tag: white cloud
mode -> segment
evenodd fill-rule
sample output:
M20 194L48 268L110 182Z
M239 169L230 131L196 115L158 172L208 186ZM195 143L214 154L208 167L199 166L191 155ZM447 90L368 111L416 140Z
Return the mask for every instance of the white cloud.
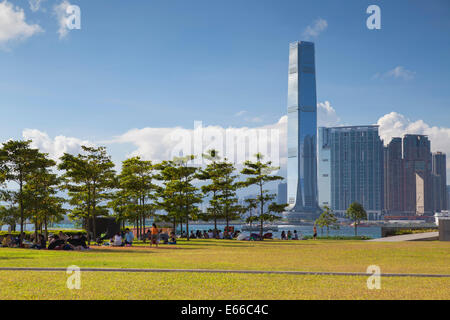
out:
M382 74L378 73L374 75L374 79L381 78L393 78L397 79L410 80L414 79L416 72L411 71L406 69L402 66L397 66L397 67Z
M40 8L41 3L45 1L46 0L29 0L28 3L29 1L30 8L33 12L37 12Z
M303 37L307 40L318 37L320 33L322 33L328 26L328 25L327 21L321 18L315 20L313 24L308 26L307 27L304 31L303 33Z
M68 19L66 12L67 8L71 5L69 1L65 0L60 3L60 4L56 5L53 7L53 11L56 16L58 22L59 28L57 32L59 34L59 38L62 39L66 37L68 33L67 23Z
M285 167L287 154L287 116L282 116L277 122L272 124L250 128L249 127L227 128L216 126L208 126L202 128L203 134L203 150L199 151L194 145L199 141L194 142L194 136L200 135L200 129L187 129L179 127L171 128L151 128L133 129L121 135L114 138L110 143L130 143L137 148L127 156L140 156L144 158L157 161L169 159L179 150L181 145L195 154L200 154L213 147L226 152L225 138L226 134L236 137L250 136L256 133L258 136L258 141L251 146L253 149L256 145L265 146L269 145L268 151L263 153L270 154L269 158L275 163ZM339 125L340 120L329 101L318 104L318 124L322 126L334 126ZM247 142L245 157L253 154ZM257 123L261 119L252 119ZM235 151L236 158L238 157L236 149ZM274 146L274 151L270 148ZM259 132L263 132L261 136Z
M2 2L0 2L0 46L5 46L9 43L13 41L17 41L24 40L38 33L44 30L37 24L27 24L25 14L23 9L17 6L13 6L12 4L5 0Z
M324 101L326 102L321 103L323 102L318 103L317 108L317 116L318 126L323 126L327 127L338 126L340 123L340 119L337 114L335 110L331 105L329 101Z
M41 152L48 153L50 158L56 161L65 153L78 154L81 150L81 145L92 146L95 145L87 140L83 140L76 138L72 137L68 137L60 135L53 138L54 139L50 138L48 134L44 132L40 131L36 129L25 129L22 133L23 138L26 140L32 140L31 146L34 148L38 148Z
M196 154L198 161L202 161L200 155L210 149L217 149L222 156L226 156L231 161L240 164L245 160L250 159L255 153L260 152L267 155L266 159L273 161L275 165L280 165L285 157L286 141L286 131L287 117L283 116L277 123L253 128L245 127L234 128L230 127L226 128L218 126L208 126L204 127L194 124L193 129L187 129L179 127L171 128L151 128L133 129L115 138L108 143L130 143L137 148L127 156L141 156L142 158L157 161L165 160L173 158L173 156L182 154ZM232 141L232 148L226 141Z

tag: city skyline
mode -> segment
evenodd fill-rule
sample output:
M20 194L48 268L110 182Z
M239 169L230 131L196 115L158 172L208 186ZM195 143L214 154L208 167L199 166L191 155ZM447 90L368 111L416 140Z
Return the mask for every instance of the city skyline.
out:
M441 41L450 29L444 14L450 10L447 1L438 1L424 7L412 2L378 2L383 14L382 30L368 30L365 24L367 5L356 1L339 4L327 0L320 5L291 1L275 6L273 1L249 1L242 5L237 16L233 6L202 1L188 7L176 0L170 8L161 3L135 2L129 12L119 4L105 14L106 1L71 1L80 6L82 13L81 30L72 30L61 36L54 8L64 1L45 1L34 11L26 0L2 2L2 13L15 16L23 11L22 26L33 34L8 34L10 40L1 39L0 82L1 106L6 112L6 120L0 130L0 141L20 138L33 139L36 146L56 157L63 151L77 152L82 143L106 145L118 164L131 153L154 159L173 146L167 137L178 126L192 132L195 120L204 121L205 125L240 129L244 127L274 127L286 130L286 94L285 71L287 67L285 48L291 41L308 39L316 43L321 64L318 70L318 123L323 126L379 124L383 140L409 133L430 135L432 151L450 152L450 119L446 111L450 98L447 93L450 80L447 72L449 45ZM419 38L427 37L427 45L436 48L431 56L413 39L402 37L413 33ZM410 20L427 21L440 26L436 28L423 23L411 25ZM144 30L138 27L145 21L150 21L150 26ZM111 17L122 19L122 23L116 25ZM281 161L282 173L286 170L285 161ZM288 151L282 151L281 158L286 159ZM239 28L248 30L244 35L238 32ZM205 39L221 39L205 44ZM175 59L181 50L183 54L181 59ZM402 9L409 6L408 14ZM226 21L233 17L233 24Z

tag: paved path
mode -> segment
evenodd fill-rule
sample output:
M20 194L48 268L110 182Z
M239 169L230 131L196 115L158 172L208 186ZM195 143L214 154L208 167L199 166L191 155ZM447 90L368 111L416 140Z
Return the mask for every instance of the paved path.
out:
M366 241L379 242L389 242L410 241L421 241L434 240L438 240L439 238L439 232L428 232L426 233L422 233L410 234L402 235L387 237L368 240Z
M225 270L203 269L158 269L114 268L79 268L83 272L130 272L153 273L165 273L170 272L183 273L219 273L242 274L275 274L298 275L316 275L339 276L368 276L373 274L358 272L318 272L296 271L275 271L253 270ZM66 272L67 268L57 268L35 267L0 267L0 271L45 271L49 272L62 271ZM380 276L389 277L437 277L439 278L450 277L450 274L412 274L384 273Z

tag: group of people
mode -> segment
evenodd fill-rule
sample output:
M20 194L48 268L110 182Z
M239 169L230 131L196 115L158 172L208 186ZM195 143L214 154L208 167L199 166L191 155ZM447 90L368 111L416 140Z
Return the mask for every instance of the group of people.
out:
M296 230L295 229L293 233L289 230L288 229L287 233L284 231L281 232L281 240L297 240L302 239L302 236L298 234Z
M157 227L155 223L153 223L152 227L144 234L142 240L144 241L149 240L150 244L150 248L153 244L157 247L160 240L161 240L166 244L176 244L176 238L174 232L171 233L170 238L167 234L163 234ZM134 234L128 227L124 230L126 231L118 232L110 239L109 245L116 247L128 246L132 246L133 242L135 238Z
M194 231L192 229L189 236L189 238L194 239L231 239L235 238L239 235L239 231L231 232L226 231L222 232L221 230L214 229L209 229L208 231L204 230L203 231L199 230ZM187 238L187 232L183 230L181 237L183 238Z
M69 236L60 231L58 234L50 234L48 237L48 247L46 237L42 234L37 234L37 237L34 233L28 236L24 231L19 236L15 236L11 234L6 235L3 239L1 243L1 247L20 248L42 249L55 250L85 250L89 248L86 243L87 240L85 235L80 232Z

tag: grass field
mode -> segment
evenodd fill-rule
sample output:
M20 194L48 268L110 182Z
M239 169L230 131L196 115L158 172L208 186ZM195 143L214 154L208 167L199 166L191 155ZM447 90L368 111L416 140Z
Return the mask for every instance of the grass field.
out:
M368 265L378 265L383 273L417 273L450 274L450 244L442 242L410 242L382 243L358 241L280 241L244 242L221 240L193 240L189 242L181 241L175 246L161 246L157 249L142 245L129 248L113 248L95 247L91 250L82 252L64 251L55 251L0 248L0 267L67 267L71 265L91 267L190 269L269 270L351 272L366 272ZM366 285L367 277L246 274L148 273L82 272L82 290L69 290L66 286L67 275L63 272L0 271L0 299L131 299L329 299L450 299L450 278L382 277L382 290L368 290Z

